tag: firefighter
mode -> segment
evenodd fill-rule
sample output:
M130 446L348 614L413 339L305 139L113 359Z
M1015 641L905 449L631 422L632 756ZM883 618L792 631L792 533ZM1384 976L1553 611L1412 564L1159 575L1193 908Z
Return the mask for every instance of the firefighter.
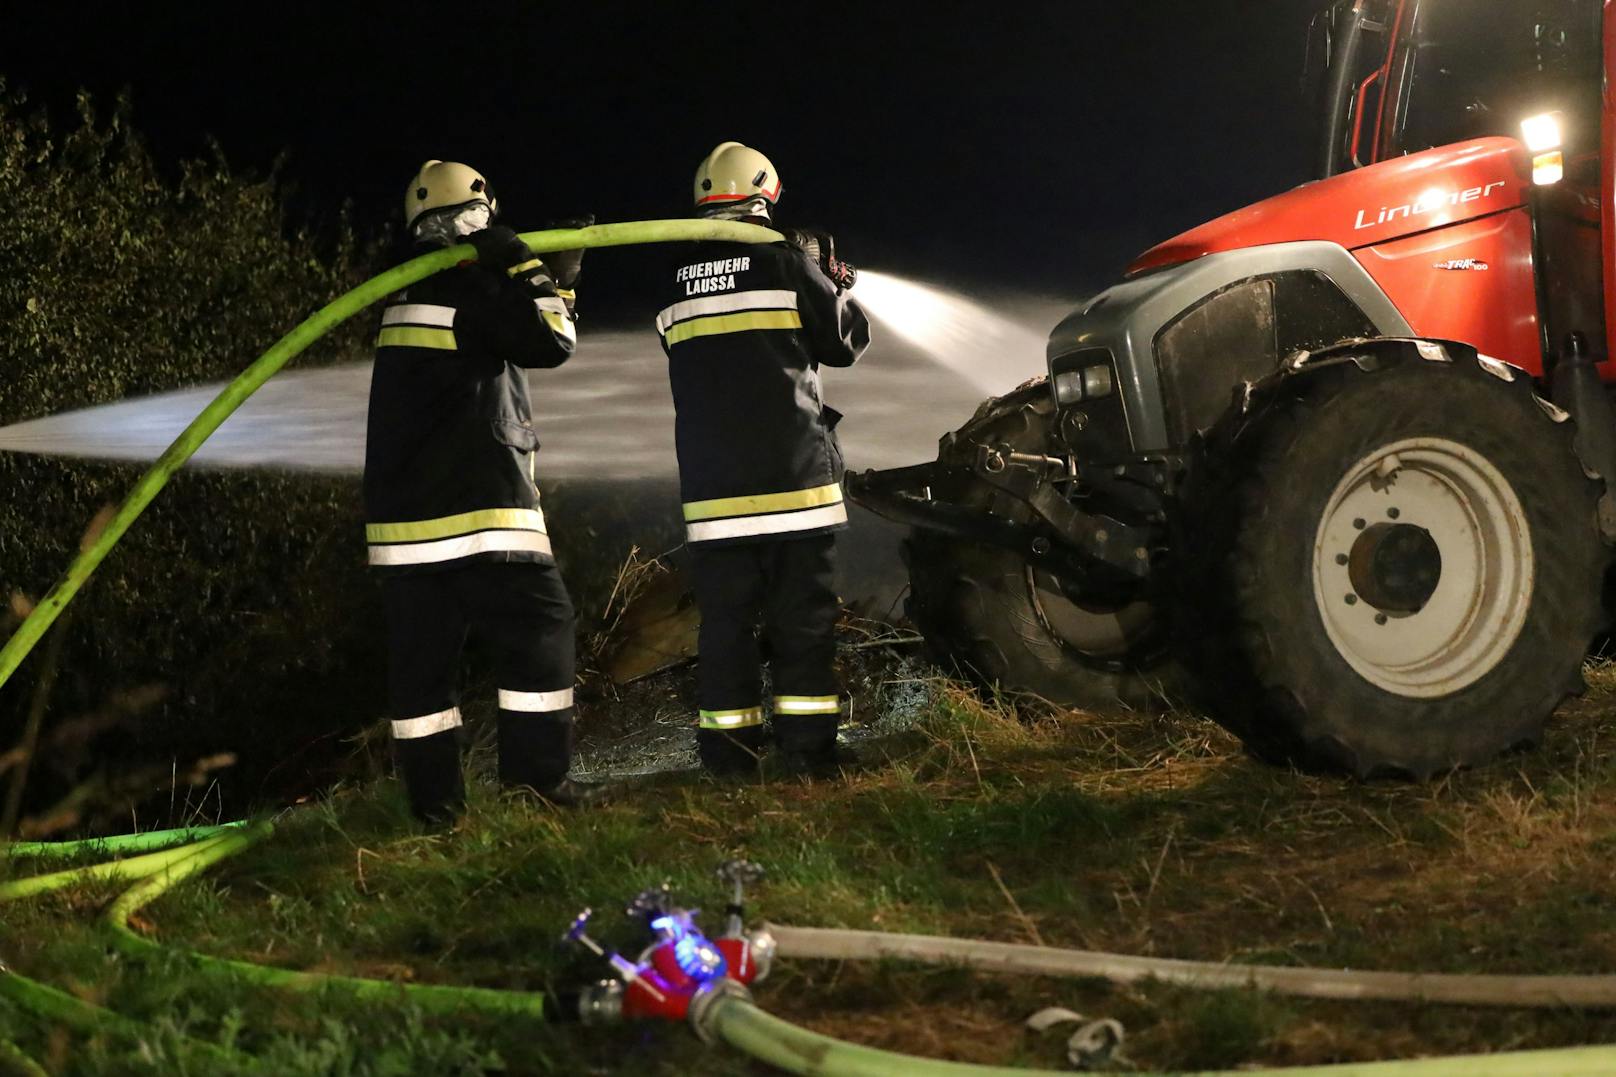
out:
M841 699L833 664L837 599L833 584L834 533L848 522L840 484L844 467L834 428L841 415L822 404L820 366L851 366L870 340L866 315L847 294L854 274L834 257L828 236L791 232L791 242L769 245L723 242L695 244L670 276L657 327L669 364L685 526L700 612L697 752L709 774L754 773L765 743L758 623L771 653L773 736L789 772L813 775L835 770ZM780 176L762 152L726 141L701 162L695 177L695 212L703 216L768 225L781 192Z
M465 803L458 744L460 655L469 631L492 650L498 683L498 772L502 785L531 788L558 806L577 806L596 792L568 779L574 715L574 611L553 556L534 475L535 437L526 370L558 367L575 352L573 291L582 251L534 257L512 230L495 224L498 202L484 177L463 163L428 161L405 191L404 215L414 254L458 243L470 243L477 257L394 294L384 309L372 377L363 489L369 562L381 576L389 655L388 698L396 755L413 813L430 824L453 821Z

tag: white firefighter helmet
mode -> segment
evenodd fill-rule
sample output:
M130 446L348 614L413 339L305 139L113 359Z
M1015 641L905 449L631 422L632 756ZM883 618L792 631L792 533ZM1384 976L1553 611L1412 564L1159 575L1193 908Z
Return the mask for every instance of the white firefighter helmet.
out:
M732 140L720 144L703 160L696 172L694 183L694 203L698 210L705 211L760 198L770 205L776 204L781 192L781 180L771 161L760 152Z
M480 203L489 206L490 216L497 211L497 201L488 182L479 172L462 163L431 160L423 164L407 189L404 204L405 226L413 228L420 217L429 212Z

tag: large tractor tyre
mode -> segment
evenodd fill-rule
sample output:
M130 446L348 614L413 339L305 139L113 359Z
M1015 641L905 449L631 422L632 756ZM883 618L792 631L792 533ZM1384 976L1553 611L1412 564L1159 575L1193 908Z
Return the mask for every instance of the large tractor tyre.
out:
M1141 601L1121 606L1087 601L1045 570L1033 567L1011 551L916 528L903 546L911 584L907 612L924 637L932 657L946 667L956 669L985 690L1032 694L1059 705L1091 708L1159 706L1179 689L1175 665L1167 657L1166 635L1152 606ZM979 443L1008 444L1017 451L1044 452L1049 448L1054 408L1044 379L1036 379L1005 396L987 400L955 435L956 451L945 442L941 457L959 451L962 464ZM1031 518L1030 509L983 482L973 482L949 493L952 500L1022 522Z
M1181 655L1207 693L1203 700L1212 715L1263 757L1308 768L1420 779L1539 741L1546 720L1567 696L1582 691L1581 662L1604 622L1600 583L1611 558L1597 526L1602 485L1580 465L1566 416L1537 398L1526 376L1455 345L1442 349L1385 343L1376 361L1345 363L1293 379L1209 441L1208 481L1189 499L1196 547L1182 562L1187 616L1177 629Z

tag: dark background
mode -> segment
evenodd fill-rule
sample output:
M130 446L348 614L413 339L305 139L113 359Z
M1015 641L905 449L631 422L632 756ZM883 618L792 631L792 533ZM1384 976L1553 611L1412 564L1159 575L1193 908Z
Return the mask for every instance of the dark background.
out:
M491 177L513 227L536 228L548 217L586 209L609 221L685 215L694 166L717 141L734 138L771 154L785 181L781 219L833 229L851 261L916 276L1070 296L1104 285L1138 251L1187 227L1308 178L1313 120L1300 88L1304 36L1316 0L1139 0L987 3L707 5L691 3L271 4L250 1L215 5L74 3L16 5L0 30L0 75L65 121L79 87L106 107L121 88L132 92L136 123L163 162L204 154L211 135L233 165L264 171L283 151L298 218L329 221L347 199L362 231L389 228L412 171L426 158L463 159ZM597 313L630 316L654 261L621 252L592 255L588 297Z

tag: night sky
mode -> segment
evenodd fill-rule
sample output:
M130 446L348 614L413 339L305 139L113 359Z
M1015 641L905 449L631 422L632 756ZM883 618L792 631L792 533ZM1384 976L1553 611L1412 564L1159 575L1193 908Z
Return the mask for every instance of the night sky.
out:
M536 228L547 218L587 209L604 221L685 215L694 166L716 142L733 137L771 154L785 181L780 220L830 228L852 262L969 286L1075 296L1111 281L1134 253L1199 221L1308 179L1314 122L1299 85L1311 0L1134 0L1050 2L713 6L685 3L265 4L248 1L221 5L32 3L7 11L0 40L0 76L64 118L80 86L106 101L122 87L132 91L136 123L163 162L201 154L211 134L234 164L261 171L284 150L298 213L326 219L348 198L362 227L377 231L395 219L403 187L424 158L464 159L491 177L511 226ZM593 254L585 284L607 312L626 311L659 263L616 251Z

